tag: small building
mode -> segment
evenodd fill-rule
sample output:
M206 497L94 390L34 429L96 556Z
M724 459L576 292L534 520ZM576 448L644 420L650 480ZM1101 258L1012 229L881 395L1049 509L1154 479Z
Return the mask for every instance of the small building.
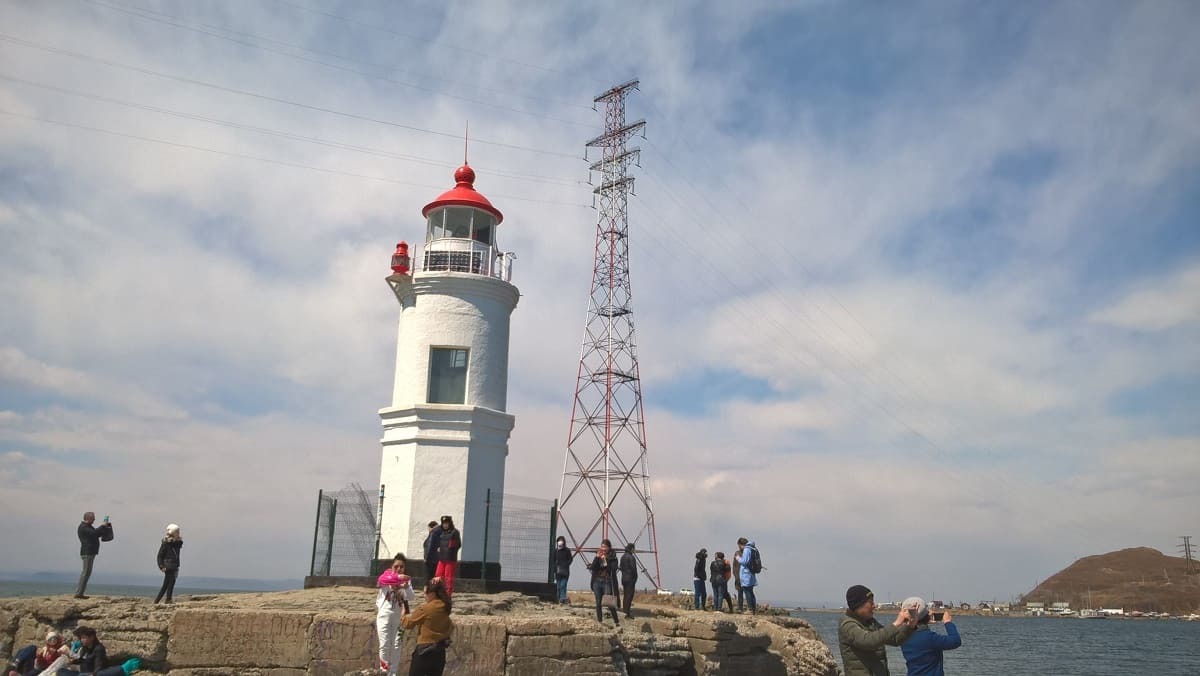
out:
M1025 604L1025 610L1027 614L1035 616L1042 616L1045 612L1045 605L1041 602L1033 602Z
M1053 612L1060 613L1064 611L1070 610L1070 602L1055 602L1051 604L1051 609Z

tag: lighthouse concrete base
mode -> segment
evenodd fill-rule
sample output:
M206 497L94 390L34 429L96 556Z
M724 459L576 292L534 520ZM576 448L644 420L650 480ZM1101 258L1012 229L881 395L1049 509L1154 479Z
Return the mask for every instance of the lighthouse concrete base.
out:
M402 552L410 559L421 559L429 521L438 521L442 515L451 515L462 536L461 561L499 560L500 547L500 520L508 439L514 424L514 417L504 412L476 406L425 404L416 406L384 408L379 412L383 426L381 479L384 489L379 557L387 558Z

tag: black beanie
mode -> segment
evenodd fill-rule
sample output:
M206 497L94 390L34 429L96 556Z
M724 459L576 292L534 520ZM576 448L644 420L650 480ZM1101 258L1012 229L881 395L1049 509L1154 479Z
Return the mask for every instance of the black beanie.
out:
M855 610L864 604L873 596L873 592L865 586L861 585L856 585L849 587L846 593L847 606L849 610Z

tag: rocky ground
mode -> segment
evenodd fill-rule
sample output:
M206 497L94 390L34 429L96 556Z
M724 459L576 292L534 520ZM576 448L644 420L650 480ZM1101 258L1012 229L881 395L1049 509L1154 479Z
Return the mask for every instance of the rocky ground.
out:
M0 600L0 657L7 658L15 647L34 642L49 629L67 630L86 624L97 629L115 661L132 654L143 658L149 672L179 676L277 676L371 674L376 660L373 591L352 586L282 592L184 596L173 606L156 606L145 599L106 597L78 600L64 596ZM635 618L614 629L610 620L599 625L587 596L566 607L513 593L481 595L456 594L453 615L456 627L446 673L520 676L548 674L619 674L657 676L719 674L837 675L836 660L807 622L787 617L718 614L643 603L634 606ZM409 635L402 655L411 654L413 636Z

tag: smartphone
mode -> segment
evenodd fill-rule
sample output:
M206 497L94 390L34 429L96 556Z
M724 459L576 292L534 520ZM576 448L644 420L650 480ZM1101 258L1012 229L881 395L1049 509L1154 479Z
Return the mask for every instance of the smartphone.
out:
M103 519L103 523L109 523L109 515L105 515Z

